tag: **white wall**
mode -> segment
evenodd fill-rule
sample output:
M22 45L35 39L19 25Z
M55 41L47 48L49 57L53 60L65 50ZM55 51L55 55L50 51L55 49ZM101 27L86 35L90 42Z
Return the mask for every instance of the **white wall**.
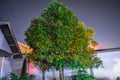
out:
M94 71L94 75L97 77L103 77L101 78L105 77L110 79L111 80L116 80L116 77L119 76L120 76L120 51L115 51L111 52L107 52L101 53L96 54L99 55L97 56L101 58L103 62L103 66L100 67L100 68L92 70Z
M10 57L6 57L2 58L4 57L0 57L0 78L7 75L8 73L12 71L11 58ZM2 67L3 65L3 69ZM4 59L4 60L3 61L3 59Z
M4 50L10 53L11 53L11 51L9 46L0 28L0 49Z

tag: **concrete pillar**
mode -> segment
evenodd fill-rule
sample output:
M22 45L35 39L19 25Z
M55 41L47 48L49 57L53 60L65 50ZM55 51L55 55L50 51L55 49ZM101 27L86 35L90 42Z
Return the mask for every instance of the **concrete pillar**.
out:
M24 55L23 58L19 58L13 59L12 64L12 73L14 73L19 76L20 76L22 71L24 60L26 57Z

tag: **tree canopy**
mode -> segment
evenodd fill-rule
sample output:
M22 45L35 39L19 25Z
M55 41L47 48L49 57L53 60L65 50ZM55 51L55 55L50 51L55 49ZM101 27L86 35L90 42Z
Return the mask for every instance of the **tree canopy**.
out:
M40 17L33 19L29 28L25 33L26 37L26 39L25 39L29 46L33 49L32 54L29 55L32 60L35 61L36 64L39 65L42 70L45 70L50 68L53 66L58 69L62 67L67 66L73 68L81 67L88 68L93 67L97 67L101 64L101 60L97 57L95 56L95 52L93 48L91 48L91 46L95 46L98 43L92 39L95 33L93 28L86 28L84 23L80 22L72 10L71 10L63 4L55 0L52 0L48 6L48 7L44 9Z

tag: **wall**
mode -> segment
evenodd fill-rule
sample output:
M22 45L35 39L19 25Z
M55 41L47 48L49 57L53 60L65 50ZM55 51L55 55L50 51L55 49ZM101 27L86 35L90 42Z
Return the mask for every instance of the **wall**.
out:
M103 62L103 64L100 68L96 69L93 69L94 75L97 77L102 78L106 78L110 80L116 80L117 76L120 76L120 51L114 51L112 52L108 52L98 53L97 56L101 58Z
M23 55L23 58L19 58L15 59L12 60L12 73L14 73L19 76L21 75L22 70L24 61L26 57L26 55ZM24 66L25 66L25 65L24 64Z
M12 71L12 67L11 63L12 59L9 57L3 57L5 58L1 57L0 58L0 78L4 76L7 76L9 72L10 72Z
M1 57L0 58L0 78L6 75L7 75L7 73L12 71L11 58L9 57L3 57L5 58ZM8 44L0 28L0 49L1 49L10 53L11 53L11 49L10 49ZM3 64L3 68L2 70L2 66ZM3 59L4 59L4 60L3 61ZM3 63L2 64L2 62L3 62Z
M99 67L101 68L95 69L93 69L93 73L95 77L99 78L99 80L116 80L117 77L120 76L120 51L114 51L110 52L107 52L97 53L97 56L100 57L103 62L103 65ZM64 80L70 80L70 76L74 73L73 72L72 70L68 68L69 69L65 69L64 72L65 79L67 76L68 78ZM52 80L53 76L53 74L51 70L48 72L47 70L45 75L46 79L44 80ZM37 74L36 75L36 80L42 79L42 73L41 72ZM59 79L59 72L57 71L55 71L55 77L59 80L58 77Z

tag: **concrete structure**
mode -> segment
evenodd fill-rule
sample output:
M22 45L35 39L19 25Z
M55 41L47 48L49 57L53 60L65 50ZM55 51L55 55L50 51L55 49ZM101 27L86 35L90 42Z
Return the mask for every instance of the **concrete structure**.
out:
M118 76L119 78L120 76L120 48L112 48L110 49L102 49L96 50L96 56L101 57L99 58L103 61L103 65L102 65L97 69L91 69L87 71L89 71L91 75L93 75L97 78L99 78L96 80L116 80ZM49 71L46 71L45 76L45 80L53 80L54 76L57 80L59 80L59 72L55 70L54 69L54 74L52 69L49 70ZM77 72L76 70L72 70L69 68L65 68L64 70L64 74L65 80L72 80L71 77L71 75L76 73ZM42 80L42 72L38 72L40 73L35 73L36 77L36 79L34 80Z
M116 80L118 76L119 78L120 76L120 48L112 48L110 49L106 49L96 50L97 56L100 57L103 62L103 64L100 68L96 69L93 69L93 72L94 76L99 77L97 78L101 78L101 80Z
M23 66L24 58L22 55L17 43L17 42L11 27L10 26L9 22L0 22L0 78L6 75L7 75L7 73L11 72L15 73L19 75L21 74L21 70Z

